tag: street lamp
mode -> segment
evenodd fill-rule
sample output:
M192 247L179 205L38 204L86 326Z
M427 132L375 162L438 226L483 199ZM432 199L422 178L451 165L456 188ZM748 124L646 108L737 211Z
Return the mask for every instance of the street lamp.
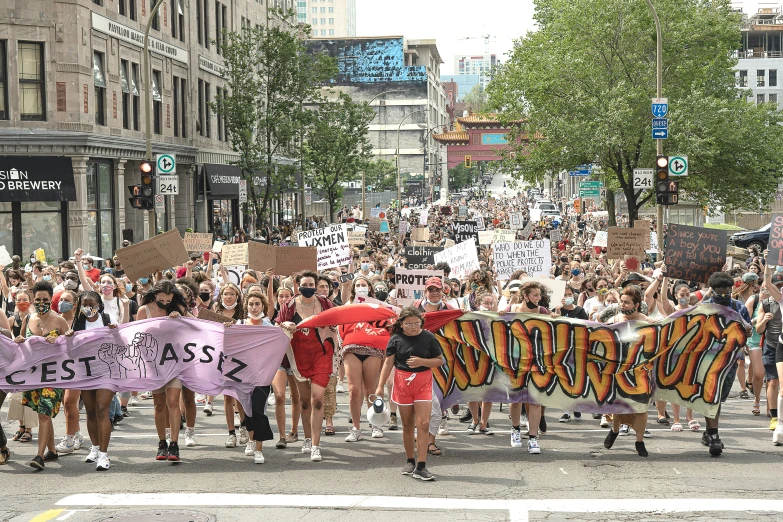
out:
M143 64L144 97L145 105L145 125L146 147L145 160L152 161L151 133L151 105L150 92L151 88L150 79L149 52L149 34L152 23L160 7L164 0L157 0L151 11L145 27L144 37ZM150 238L155 236L156 232L156 214L151 209L149 217L149 229L148 233Z
M398 126L397 135L397 147L396 151L397 171L398 204L399 204L401 210L401 175L400 152L400 130L402 125L407 118L412 115L419 113L428 112L429 109L421 109L410 113L403 117L403 118Z
M660 20L654 7L651 0L646 0L653 16L656 28L656 94L657 98L662 98L662 42ZM663 240L663 205L657 205L656 213L657 221L657 228L658 248L660 253L665 247ZM656 155L660 157L663 153L662 139L656 139ZM662 258L659 255L658 259Z

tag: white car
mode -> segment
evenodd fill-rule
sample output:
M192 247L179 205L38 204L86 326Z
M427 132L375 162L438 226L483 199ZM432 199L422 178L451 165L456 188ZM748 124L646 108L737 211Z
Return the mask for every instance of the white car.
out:
M554 220L556 220L560 222L562 222L562 218L560 212L556 209L543 209L541 213L541 218L544 219L550 217Z

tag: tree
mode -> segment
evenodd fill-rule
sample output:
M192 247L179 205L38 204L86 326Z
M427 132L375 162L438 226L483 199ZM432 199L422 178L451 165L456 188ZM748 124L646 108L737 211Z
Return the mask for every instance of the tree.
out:
M307 129L302 158L303 169L314 189L324 193L329 204L329 220L333 222L333 213L343 193L342 183L355 180L366 166L372 156L372 146L368 138L369 123L375 116L374 110L367 103L355 103L348 94L340 92L336 101L324 101L313 112L315 116Z
M597 165L606 184L610 221L615 219L613 190L621 190L628 203L631 224L641 208L655 193L631 188L633 168L653 168L655 161L655 143L651 136L650 99L656 96L656 32L651 13L644 1L610 0L537 0L535 16L539 29L516 42L511 59L501 67L488 88L491 107L501 112L505 122L522 118L527 122L513 131L512 137L542 135L529 147L520 144L504 156L507 171L518 169L519 176L530 182L585 163ZM667 155L684 154L689 156L689 176L680 182L681 198L729 211L741 207L756 208L776 190L783 162L783 128L776 104L747 104L748 91L736 90L731 51L740 46L740 15L731 11L729 1L655 0L655 5L662 23L663 59L663 95L669 99L670 138L663 143Z
M227 80L227 94L214 102L213 109L223 116L232 148L240 157L234 164L241 168L243 178L248 181L248 208L252 208L258 224L264 223L273 197L294 186L295 166L279 164L275 158L284 155L294 159L300 157L302 129L312 120L312 112L304 107L306 101L316 102L320 100L320 87L337 73L335 61L323 54L310 54L305 45L310 33L309 25L297 25L295 12L268 9L266 26L247 27L238 32L225 33L225 42L221 47L224 63L223 77Z
M471 113L483 113L488 101L486 92L480 84L476 84L468 93L463 100L466 105L467 110Z
M369 162L365 169L365 183L375 191L379 191L396 190L397 182L397 170L394 162L378 158L380 159Z
M450 179L449 184L449 189L452 191L458 191L475 185L475 178L478 171L477 167L468 168L464 166L465 165L461 163L456 166L448 170Z

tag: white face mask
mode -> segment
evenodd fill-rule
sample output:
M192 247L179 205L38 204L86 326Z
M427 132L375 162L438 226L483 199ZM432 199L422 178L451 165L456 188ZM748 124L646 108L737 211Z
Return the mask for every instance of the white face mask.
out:
M228 310L231 310L237 307L238 301L234 302L233 305L230 306L226 304L224 300L221 300L222 307Z
M248 313L248 317L252 319L257 320L263 317L263 314L261 313L257 314L253 314L249 312Z
M366 297L369 295L369 287L355 287L355 293L357 296Z

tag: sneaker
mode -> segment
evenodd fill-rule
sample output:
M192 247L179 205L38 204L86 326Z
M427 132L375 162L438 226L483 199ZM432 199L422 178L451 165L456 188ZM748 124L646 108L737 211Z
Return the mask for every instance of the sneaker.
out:
M412 475L415 469L415 465L413 463L406 461L406 463L402 469L401 472L402 475Z
M285 438L286 442L289 443L293 443L298 442L299 438L298 437L298 433L293 433L295 434L288 433Z
M465 414L460 417L459 418L459 422L463 423L467 423L471 421L472 419L472 415L469 409L468 409Z
M770 430L773 431L777 428L778 424L778 419L777 417L773 417L770 422L769 427Z
M37 455L29 462L29 466L39 470L44 470L45 466L43 459L39 456Z
M570 422L571 418L570 413L569 415L566 411L559 419L559 422L564 423Z
M241 424L241 420L240 416L238 412L235 412L234 421L234 427L236 428L240 428Z
M262 451L254 451L253 455L254 457L254 463L257 464L264 464L265 460Z
M527 432L529 429L529 424L527 416L523 414L520 419L520 428L525 430L523 431Z
M783 445L783 430L776 430L773 432L772 441L776 447L777 446Z
M514 448L521 448L522 446L521 438L521 434L520 430L517 430L512 428L511 433L511 447Z
M59 457L58 453L54 453L47 450L44 454L43 457L43 461L46 462L52 462L57 461Z
M275 399L274 394L270 394L267 401L267 405L270 406L274 406L275 404Z
M191 447L196 445L196 442L194 436L195 429L193 428L186 428L185 431L185 446L187 447Z
M148 400L153 398L153 395L151 391L146 391L137 396L144 400Z
M352 427L349 432L348 436L345 438L345 442L356 442L362 439L362 434L361 430L354 427Z
M606 428L610 426L610 423L606 415L601 415L600 418L600 422L599 426L603 428Z
M457 415L459 412L459 404L456 404L451 407L451 413L455 415Z
M197 405L203 405L207 402L207 398L206 395L200 394L196 394L195 401Z
M346 391L345 387L342 381L338 381L336 385L336 393L345 393Z
M312 439L308 438L306 438L301 449L301 453L306 454L311 453L312 445Z
M255 452L255 441L248 441L246 444L245 448L245 452L244 452L246 456L253 456Z
M168 449L167 460L170 461L176 462L180 460L179 449L177 442L171 442Z
M168 443L164 440L159 442L158 451L157 450L156 460L161 461L167 460L168 452Z
M448 435L449 433L448 422L448 416L444 414L441 419L441 421L438 430L438 435Z
M574 419L581 419L581 412L574 412L573 415Z
M591 415L594 420L599 420L603 417L602 414L598 413L595 413Z
M383 438L384 434L382 429L376 426L372 426L372 433L371 438Z
M625 436L629 434L630 432L630 428L628 425L622 424L620 427L619 431L619 435L621 436Z
M85 459L84 458L84 462L91 463L97 462L100 452L99 446L93 445L92 445L89 453Z
M126 406L121 406L121 414L123 418L126 418L130 416L128 410Z
M310 458L312 462L318 462L322 461L322 459L319 446L311 446Z
M412 473L413 478L424 481L431 481L435 479L434 475L428 471L426 467L420 469L415 469Z
M213 408L212 403L209 403L209 402L205 404L203 410L206 416L211 416L213 412Z
M131 396L128 402L128 405L131 406L135 406L139 404L140 400L138 396Z
M242 426L244 427L240 427L239 432L239 437L238 441L240 445L245 444L249 441L249 435L246 427Z
M170 443L171 443L171 432L170 428L166 428L165 431L165 437L167 442Z
M225 443L225 447L228 448L235 448L237 445L237 438L235 434L229 434L229 435Z
M391 413L390 416L389 424L388 429L392 431L396 431L398 428L397 417L396 413Z
M282 437L277 441L276 445L276 449L285 449L287 446L287 442L285 438L283 437Z
M528 453L531 454L540 454L541 450L540 446L538 442L538 437L530 437L528 441Z
M477 424L471 422L468 427L466 431L468 435L474 435L478 432L476 431L477 427Z
M546 434L547 430L547 422L545 417L542 412L542 415L539 424L539 434L542 435Z
M71 454L75 449L75 445L74 436L66 435L56 446L55 448L58 453Z
M652 437L652 433L647 429L645 429L643 435L644 438L650 438Z
M494 433L491 429L489 425L488 425L484 428L480 428L478 429L478 433L485 435L494 435Z
M100 453L96 466L96 471L105 471L109 470L110 466L110 460L107 455L107 453Z
M83 437L79 431L77 431L74 435L73 439L74 441L74 450L80 450L83 444Z
M718 435L714 435L711 439L711 442L709 446L709 453L713 456L721 456L724 446Z

